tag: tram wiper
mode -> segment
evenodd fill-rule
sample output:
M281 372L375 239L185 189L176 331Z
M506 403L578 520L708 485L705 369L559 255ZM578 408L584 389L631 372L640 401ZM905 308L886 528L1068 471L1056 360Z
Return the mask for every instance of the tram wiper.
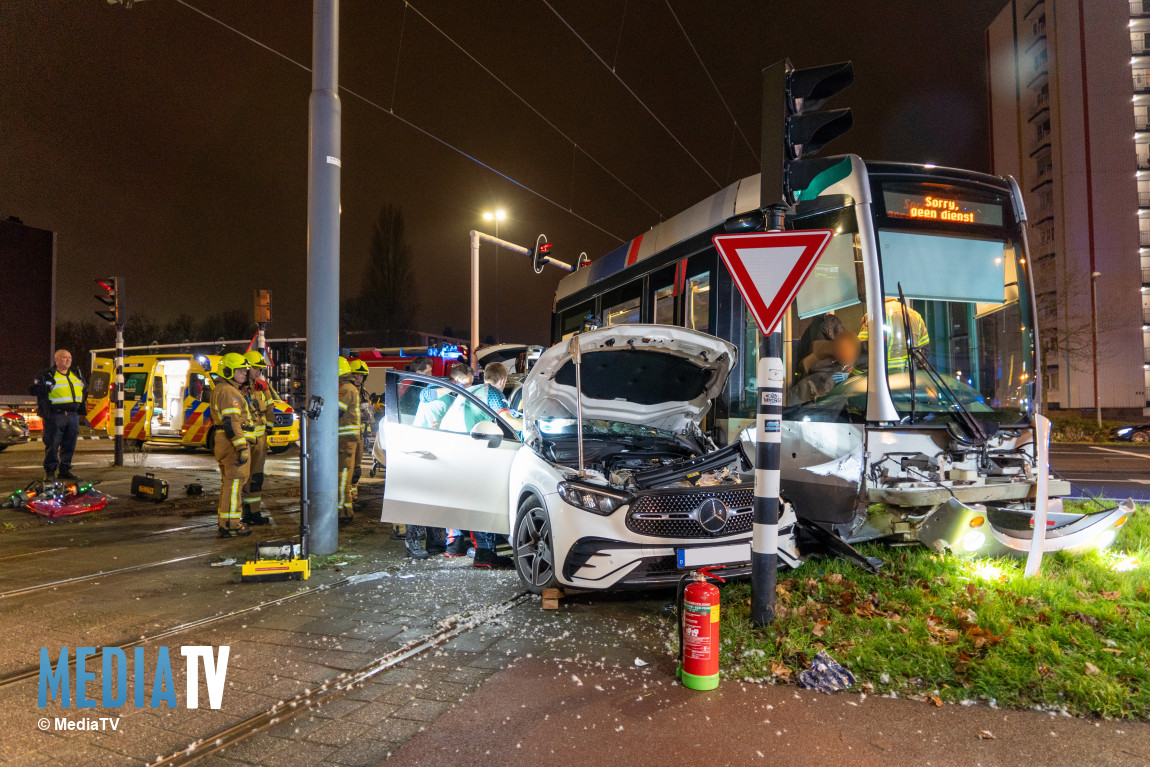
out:
M900 281L897 283L907 349L911 363L908 367L911 396L910 424L914 424L917 402L916 367L921 367L931 378L941 391L945 392L953 407L953 411L962 433L957 435L953 430L949 430L955 438L974 446L985 444L997 430L996 426L988 431L985 425L974 417L948 385L941 375L929 360L925 352L915 341L911 326L908 308Z

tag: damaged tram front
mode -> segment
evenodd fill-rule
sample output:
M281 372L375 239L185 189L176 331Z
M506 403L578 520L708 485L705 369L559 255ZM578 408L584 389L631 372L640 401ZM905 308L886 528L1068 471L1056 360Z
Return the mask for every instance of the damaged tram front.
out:
M784 359L788 377L783 429L783 494L801 520L819 523L850 543L877 539L921 543L962 554L997 555L1025 551L1030 543L1038 472L1033 415L1041 399L1037 337L1021 194L1013 179L929 166L865 162L846 154L800 191L797 209L787 217L787 229L831 229L835 235L783 321ZM711 334L735 344L739 358L702 428L717 445L753 439L757 361L761 336L712 243L713 235L761 229L758 175L733 184L562 280L556 296L552 338L556 343L586 328L643 323L675 325ZM1087 516L1065 513L1057 499L1049 508L1046 551L1107 547L1130 511L1125 506ZM1051 478L1050 497L1067 495L1069 483Z

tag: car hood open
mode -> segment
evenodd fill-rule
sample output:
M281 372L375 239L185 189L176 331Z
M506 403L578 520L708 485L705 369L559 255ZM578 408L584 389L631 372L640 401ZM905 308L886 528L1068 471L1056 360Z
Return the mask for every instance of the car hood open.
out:
M613 421L678 432L700 423L710 407L710 401L721 392L737 359L737 350L731 343L701 332L667 325L628 325L603 328L574 336L544 351L524 382L522 403L528 430L533 428L535 421L576 417L575 367L572 358L572 342L577 343L582 355L581 385L584 420Z

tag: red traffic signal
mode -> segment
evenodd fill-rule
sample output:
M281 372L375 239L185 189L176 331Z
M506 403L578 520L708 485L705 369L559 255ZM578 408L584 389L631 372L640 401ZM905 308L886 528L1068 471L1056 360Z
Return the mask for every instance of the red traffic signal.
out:
M119 280L115 277L109 278L99 278L94 281L106 292L102 295L97 293L94 297L109 309L95 311L97 316L113 325L119 325L121 317L121 292L119 288Z

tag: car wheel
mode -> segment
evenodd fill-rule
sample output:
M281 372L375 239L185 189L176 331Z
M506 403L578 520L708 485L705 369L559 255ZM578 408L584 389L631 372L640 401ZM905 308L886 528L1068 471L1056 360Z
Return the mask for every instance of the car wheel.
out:
M290 445L273 446L269 446L268 449L269 453L274 454L281 454L285 452L289 449Z
M1137 430L1132 433L1130 438L1131 442L1142 442L1140 443L1150 442L1150 430Z
M515 567L521 581L528 591L539 595L545 589L556 585L555 561L551 527L548 513L539 499L532 494L521 503L517 515L512 544Z

